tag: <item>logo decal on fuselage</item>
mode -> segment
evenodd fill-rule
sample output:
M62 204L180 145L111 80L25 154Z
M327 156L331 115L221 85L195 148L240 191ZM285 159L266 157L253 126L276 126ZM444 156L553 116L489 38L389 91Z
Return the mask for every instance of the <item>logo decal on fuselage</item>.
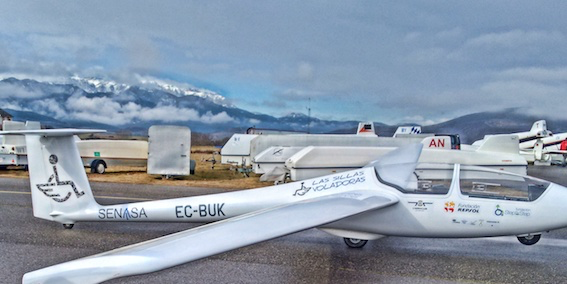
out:
M325 177L311 180L310 184L311 186L307 188L304 184L307 182L301 182L301 187L295 190L293 196L302 196L309 192L320 192L333 189L344 188L344 187L360 183L364 183L366 179L364 171L358 171L354 172L349 172L329 177Z
M301 182L301 188L296 190L294 194L292 195L294 196L298 196L296 195L302 196L306 194L307 192L311 190L311 187L306 187L304 186L304 182Z
M52 199L57 202L64 202L68 200L72 194L70 190L63 198L59 193L53 193L53 188L56 187L70 186L78 198L85 194L83 191L79 192L75 185L73 181L60 181L59 176L56 165L58 161L58 157L55 155L50 155L49 161L53 166L53 173L48 179L47 183L41 184L36 184L36 187L44 194Z
M449 202L445 202L444 207L445 212L448 212L453 213L455 210L455 203L452 201L447 201Z
M499 205L499 204L497 205L496 206L496 210L494 211L494 215L500 217L505 216L526 217L530 217L532 213L530 208L522 208L516 207L512 210L509 208L506 209Z
M434 204L432 203L434 202L424 202L423 200L419 200L417 201L408 201L409 204L413 204L412 209L413 211L420 212L425 212L429 210L430 205Z

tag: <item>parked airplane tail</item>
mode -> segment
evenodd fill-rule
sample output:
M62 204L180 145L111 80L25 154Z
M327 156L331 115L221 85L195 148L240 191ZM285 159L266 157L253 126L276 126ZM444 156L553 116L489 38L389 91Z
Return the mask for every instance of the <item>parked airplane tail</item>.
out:
M531 134L536 136L537 137L545 137L553 135L547 130L546 121L547 120L540 120L535 122L534 123L530 131Z
M357 135L367 135L376 136L376 134L373 122L360 122L357 129Z
M405 135L420 134L422 133L421 127L419 126L399 126L393 136L393 137L397 137L401 135Z
M56 129L54 130L37 130L5 131L0 134L18 134L25 135L27 150L31 192L34 216L44 219L51 220L66 224L74 224L73 213L95 210L98 206L94 198L73 135L85 133L103 132L99 130Z

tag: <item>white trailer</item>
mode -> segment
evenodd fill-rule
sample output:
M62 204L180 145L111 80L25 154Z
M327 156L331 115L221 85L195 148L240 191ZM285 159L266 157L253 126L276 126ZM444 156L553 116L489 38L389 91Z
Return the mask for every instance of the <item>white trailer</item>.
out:
M261 152L272 146L281 146L285 147L296 146L286 141L298 139L310 141L323 140L333 137L342 137L339 139L349 139L353 137L377 138L373 122L360 122L357 128L357 134L347 135L310 134L298 134L298 132L267 129L261 129L249 128L246 134L233 134L221 150L221 164L231 164L241 166L251 166L253 158ZM269 137L266 142L260 146L256 145L252 146L253 140L259 137ZM307 142L297 146L303 147L313 145L318 142ZM281 138L281 143L276 142ZM255 142L259 144L264 142Z
M240 166L251 166L251 157L250 152L251 146L250 144L253 139L259 136L254 134L233 134L221 150L221 164L232 164Z
M285 161L306 147L291 147L277 146L268 148L252 158L253 171L258 174L263 174L272 172L274 169L278 168L287 171L285 165ZM452 149L451 138L450 136L430 136L424 138L421 142L425 148L448 149ZM414 138L420 137L420 140L422 136L415 136ZM404 141L400 139L395 141Z
M22 135L0 135L0 167L15 166L27 166L27 155L25 139ZM41 128L39 122L31 121L24 122L12 121L3 121L2 126L4 131L23 130L37 130Z
M257 174L263 174L271 172L276 168L284 169L285 163L286 160L301 150L306 147L286 147L276 146L269 148L252 158L253 171Z
M191 132L189 128L184 126L154 125L149 128L149 136L148 140L149 146L149 150L147 166L147 173L152 174L161 175L165 177L176 176L187 176L191 174L191 164L190 160L191 146Z
M296 181L349 170L362 167L388 153L392 151L397 147L352 147L320 146L316 147L310 146L298 152L286 161L285 166L289 171L291 180ZM468 165L479 165L520 174L526 174L527 168L527 160L518 154L518 137L513 135L497 135L489 137L480 147L467 147L463 150L456 150L443 148L433 149L424 147L419 160L420 163L448 163Z
M148 141L132 140L76 140L77 145L82 159L85 166L90 167L91 173L96 173L103 174L108 166L146 166L148 157Z
M309 135L261 135L251 140L250 145L250 157L254 157L263 151L273 146L288 147L328 146L375 147L400 147L398 146L414 143L420 143L423 138L401 138L368 136L364 135L340 135L318 134L311 134Z
M28 162L27 161L27 157L26 155L8 154L1 154L0 152L0 168L4 168L8 166L27 166Z

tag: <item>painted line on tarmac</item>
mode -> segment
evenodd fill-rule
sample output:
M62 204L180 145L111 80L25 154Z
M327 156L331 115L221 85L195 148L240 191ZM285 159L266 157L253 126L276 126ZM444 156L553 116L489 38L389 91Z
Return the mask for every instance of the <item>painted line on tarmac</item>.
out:
M546 238L545 234L542 234L542 238L541 239L535 246L544 246L563 247L567 247L567 240L554 238ZM480 238L480 239L492 241L497 242L516 243L520 244L516 237L512 236L503 236L501 237L492 237Z
M12 191L0 191L0 193L4 193L15 194L25 194L29 195L32 193L28 192L24 192Z
M95 196L95 198L111 199L120 200L125 200L142 201L151 201L155 199L142 198L128 197L124 197L106 196Z
M106 196L95 196L95 198L109 199L122 200L144 201L150 201L154 199L143 198L127 197L126 197ZM31 193L29 192L9 191L0 191L0 193L13 194L18 194L31 195Z

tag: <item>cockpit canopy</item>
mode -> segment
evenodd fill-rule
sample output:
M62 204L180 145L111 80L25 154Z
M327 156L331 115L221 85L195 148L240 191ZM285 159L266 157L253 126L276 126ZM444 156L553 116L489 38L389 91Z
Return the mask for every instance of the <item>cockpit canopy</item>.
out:
M446 164L417 164L422 148L421 144L405 145L383 156L378 160L366 166L374 167L377 177L382 183L395 188L400 191L407 194L434 194L443 195L448 194L452 190L459 190L462 195L472 198L483 198L522 201L533 201L540 197L550 185L549 182L529 177L476 166L470 166Z
M443 195L448 194L452 186L456 190L460 190L461 194L469 197L521 201L533 201L540 197L550 185L549 182L534 178L485 168L482 167L446 164L417 164L415 169L408 179L402 182L393 183L378 177L387 184L406 194L432 194ZM378 170L376 175L381 175ZM457 179L453 180L454 175Z
M516 175L502 172L485 171L461 166L459 178L461 194L471 197L523 201L533 201L540 197L551 184L545 181L525 176Z

